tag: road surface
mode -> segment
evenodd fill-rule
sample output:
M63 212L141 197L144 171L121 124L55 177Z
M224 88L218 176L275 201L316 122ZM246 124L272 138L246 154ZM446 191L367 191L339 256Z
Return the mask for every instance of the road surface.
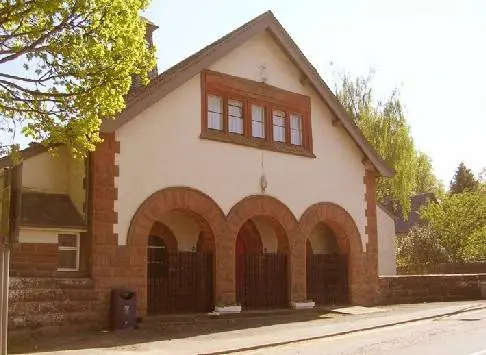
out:
M238 353L243 355L297 355L316 354L320 355L331 354L341 355L360 354L372 355L376 354L411 355L486 355L486 309L480 310L432 320L427 320L379 329L366 331L324 339L314 340Z

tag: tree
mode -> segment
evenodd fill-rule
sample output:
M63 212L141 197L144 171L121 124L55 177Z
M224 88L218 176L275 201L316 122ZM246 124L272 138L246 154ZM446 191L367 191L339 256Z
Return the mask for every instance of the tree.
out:
M125 106L124 97L129 90L133 74L138 76L144 84L148 81L148 72L155 66L154 49L146 46L145 35L146 22L139 16L139 11L148 7L148 0L3 0L0 5L0 114L1 122L0 129L10 131L13 123L21 123L23 135L46 144L66 143L75 155L83 155L94 148L96 143L100 141L98 132L102 118L116 116ZM2 148L16 148L1 142Z
M450 183L450 193L454 194L455 193L461 193L465 191L475 191L478 187L478 181L475 177L471 170L467 168L463 162L461 162L458 167L454 176Z
M483 167L479 173L478 176L478 192L486 195L486 167Z
M428 226L426 225L413 227L406 235L397 237L397 265L403 267L411 265L423 265L444 263L448 261L448 256L446 250L441 244L436 232Z
M402 106L398 92L394 91L384 103L379 102L375 103L371 86L371 75L365 78L359 77L354 80L343 74L336 86L336 95L362 132L365 137L376 151L395 172L393 178L379 178L377 185L377 197L379 201L392 200L398 201L403 207L403 212L406 216L410 209L410 197L413 193L416 185L417 164L415 164L417 155L408 125L404 115Z
M440 203L436 203L428 204L421 212L421 216L435 232L450 258L454 262L461 262L480 257L486 257L486 195L479 193L466 192L447 195L443 196Z
M478 175L478 179L480 183L486 184L486 167L483 167L479 173Z
M420 193L433 192L437 196L442 196L444 193L444 187L442 183L437 179L433 173L432 163L429 156L422 152L418 152L416 160L417 168L416 167L415 189L415 193Z

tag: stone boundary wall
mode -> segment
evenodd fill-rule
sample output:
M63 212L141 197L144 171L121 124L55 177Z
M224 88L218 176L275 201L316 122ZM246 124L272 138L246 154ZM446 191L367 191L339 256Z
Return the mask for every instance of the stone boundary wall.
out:
M463 263L457 264L447 263L424 265L423 264L417 265L409 265L401 267L397 267L397 274L400 275L444 274L475 274L486 273L486 260L481 262L475 262Z
M437 274L423 275L403 275L379 277L379 298L381 304L416 303L425 302L448 301L454 301L480 299L486 299L486 273L482 274L457 274L441 275Z
M95 312L97 301L93 280L85 278L57 278L11 277L9 295L9 339L20 338L36 334L40 335L58 333L67 333L88 328L99 327L99 318Z

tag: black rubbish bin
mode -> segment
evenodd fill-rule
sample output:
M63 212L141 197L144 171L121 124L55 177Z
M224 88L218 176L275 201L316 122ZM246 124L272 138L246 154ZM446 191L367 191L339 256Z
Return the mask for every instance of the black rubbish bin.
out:
M112 330L131 328L135 328L137 323L136 309L137 301L137 296L135 291L125 288L117 288L111 290L110 318L110 326Z

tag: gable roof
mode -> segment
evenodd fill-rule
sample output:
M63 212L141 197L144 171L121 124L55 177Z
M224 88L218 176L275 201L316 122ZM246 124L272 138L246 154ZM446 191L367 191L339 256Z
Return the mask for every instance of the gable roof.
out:
M102 121L101 132L113 132L124 125L143 111L198 74L203 70L208 68L231 51L239 46L256 34L268 31L277 43L327 105L351 137L363 154L363 162L369 161L382 176L392 176L393 172L369 144L353 121L335 96L283 27L270 10L259 16L175 65L159 75L146 86L137 89L127 97L127 108L115 119L106 119Z
M86 226L83 217L79 214L69 196L65 194L46 193L29 191L22 191L21 216L21 220L20 225L26 227L51 228L86 229Z

